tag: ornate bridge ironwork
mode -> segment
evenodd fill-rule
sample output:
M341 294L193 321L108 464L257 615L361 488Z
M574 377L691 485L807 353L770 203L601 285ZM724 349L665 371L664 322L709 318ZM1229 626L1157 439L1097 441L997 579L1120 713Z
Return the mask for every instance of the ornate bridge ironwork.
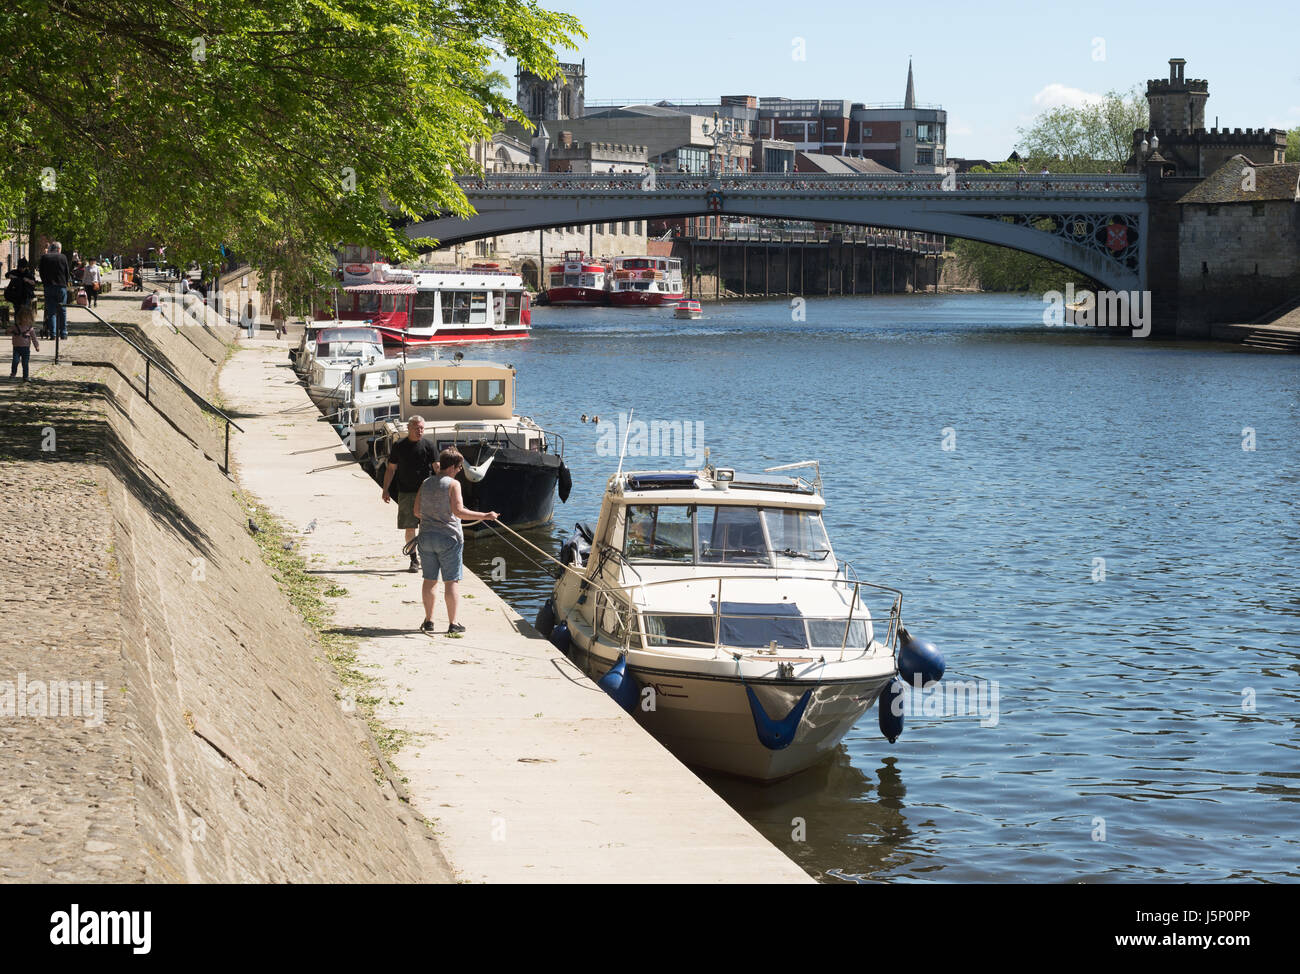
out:
M1143 175L980 175L944 176L913 174L748 174L744 175L501 173L459 180L476 212L469 220L444 215L407 226L412 239L435 238L442 246L488 236L567 225L715 214L875 226L939 233L1001 245L1046 257L1078 270L1114 290L1144 290L1148 211Z

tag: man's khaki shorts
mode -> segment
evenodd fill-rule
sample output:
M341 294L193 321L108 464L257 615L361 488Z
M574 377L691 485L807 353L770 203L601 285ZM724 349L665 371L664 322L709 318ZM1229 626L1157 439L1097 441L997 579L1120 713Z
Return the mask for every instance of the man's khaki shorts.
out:
M420 521L414 515L414 505L418 492L401 492L398 497L398 529L418 529Z

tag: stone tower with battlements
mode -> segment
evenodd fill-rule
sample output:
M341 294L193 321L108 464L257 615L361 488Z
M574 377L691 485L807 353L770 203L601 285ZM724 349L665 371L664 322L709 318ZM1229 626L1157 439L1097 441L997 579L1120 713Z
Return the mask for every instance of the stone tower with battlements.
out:
M1170 72L1168 80L1156 79L1148 81L1146 95L1150 110L1151 127L1158 132L1204 129L1205 124L1205 104L1209 97L1208 81L1200 79L1187 80L1184 76L1186 61L1181 58L1173 58L1169 60Z

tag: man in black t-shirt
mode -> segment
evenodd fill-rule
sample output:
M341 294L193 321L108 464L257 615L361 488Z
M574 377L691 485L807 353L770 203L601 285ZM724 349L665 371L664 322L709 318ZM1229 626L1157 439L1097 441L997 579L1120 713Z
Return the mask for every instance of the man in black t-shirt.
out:
M389 503L392 494L396 493L398 502L398 527L405 530L405 539L408 544L415 538L420 524L414 513L414 503L423 482L429 476L438 457L438 451L434 444L423 439L425 423L422 417L414 416L407 421L407 437L394 446L390 452L385 471L382 496L385 503ZM417 554L412 549L408 571L414 573L420 569Z
M61 244L57 241L49 244L47 252L39 259L38 268L44 290L45 310L45 326L49 338L68 339L66 302L67 298L67 289L70 282L70 268L66 257L61 251Z

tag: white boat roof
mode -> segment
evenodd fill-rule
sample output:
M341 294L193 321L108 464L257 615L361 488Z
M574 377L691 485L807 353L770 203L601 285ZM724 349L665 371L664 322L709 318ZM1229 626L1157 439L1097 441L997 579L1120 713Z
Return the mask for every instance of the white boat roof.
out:
M733 481L710 479L705 471L661 471L627 471L610 478L605 496L610 503L622 505L651 504L695 504L784 507L821 511L825 506L825 500L810 483L799 478L780 476L768 473L752 474L735 471Z
M447 289L473 289L494 290L523 288L523 281L521 275L511 272L489 272L466 270L465 271L419 272L415 273L415 286L422 290Z

